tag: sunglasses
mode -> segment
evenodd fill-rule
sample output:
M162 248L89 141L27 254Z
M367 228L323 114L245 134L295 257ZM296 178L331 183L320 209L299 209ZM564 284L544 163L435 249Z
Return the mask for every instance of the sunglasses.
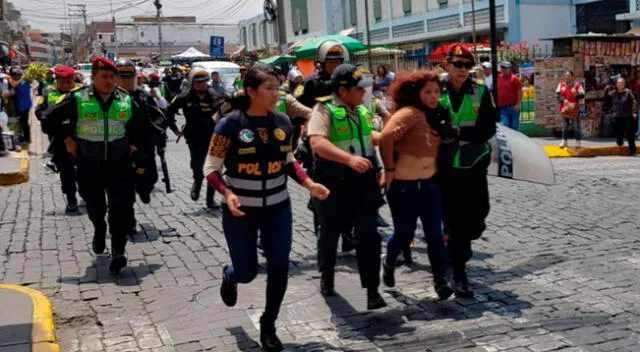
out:
M474 64L472 62L466 61L465 62L461 61L453 61L451 62L450 62L454 67L460 69L464 68L468 70L472 69L474 66Z

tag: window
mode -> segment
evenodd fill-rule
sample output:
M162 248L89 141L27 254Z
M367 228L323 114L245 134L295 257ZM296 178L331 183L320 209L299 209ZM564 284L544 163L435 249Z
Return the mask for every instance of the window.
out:
M444 9L448 8L448 0L438 0L439 9Z
M350 21L350 24L354 26L357 25L357 1L355 0L349 0Z
M263 45L267 45L269 41L268 40L268 35L267 24L266 20L263 20L261 24L262 36L263 41Z
M403 11L405 15L406 16L407 16L411 15L412 9L412 0L403 0Z
M251 25L252 39L252 44L255 48L257 45L257 36L256 29L256 25L255 23Z
M375 21L377 22L381 21L382 17L382 7L381 0L373 0L373 13ZM369 0L365 0L367 1Z
M308 33L309 28L308 21L308 15L307 0L292 0L291 4L292 8L292 25L293 31L295 35L305 34Z

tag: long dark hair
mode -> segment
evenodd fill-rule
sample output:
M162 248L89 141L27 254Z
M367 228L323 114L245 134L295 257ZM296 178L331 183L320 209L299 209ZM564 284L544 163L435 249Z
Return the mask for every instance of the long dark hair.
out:
M274 76L279 82L279 77L277 71L272 66L261 64L256 64L248 70L243 81L244 94L237 95L232 104L245 111L251 106L251 99L247 93L248 88L255 90L267 79L269 75Z

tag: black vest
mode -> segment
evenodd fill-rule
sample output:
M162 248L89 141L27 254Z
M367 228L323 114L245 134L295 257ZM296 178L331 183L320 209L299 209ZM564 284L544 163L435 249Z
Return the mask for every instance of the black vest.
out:
M252 118L247 118L242 110L235 110L226 116L233 127L232 141L224 161L225 171L225 180L230 189L237 195L242 205L248 207L266 207L279 204L289 199L287 188L287 177L284 172L287 154L292 151L291 141L293 129L289 119L286 115L273 111L269 112L267 133L268 137L268 143L264 143Z

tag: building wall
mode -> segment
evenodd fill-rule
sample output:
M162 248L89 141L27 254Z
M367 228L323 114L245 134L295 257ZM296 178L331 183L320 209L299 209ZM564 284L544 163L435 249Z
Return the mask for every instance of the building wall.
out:
M571 5L526 5L522 4L519 6L520 18L520 40L532 43L538 41L542 38L547 38L563 36L567 36L572 34L572 24L569 20L571 16ZM546 44L551 42L541 42L541 45ZM527 15L533 13L537 14L534 16Z
M245 46L248 51L257 50L269 46L277 45L278 40L277 33L277 21L266 21L264 15L258 15L251 18L240 21L238 25L238 37L237 42ZM253 33L254 27L256 32L256 42L253 41ZM266 41L265 38L265 28L266 30ZM246 41L245 38L245 32L246 34Z
M167 23L163 23L162 28L163 44L184 44L197 45L203 43L209 43L211 35L221 36L225 37L225 41L230 43L237 42L238 36L238 27L231 25L197 24ZM140 44L158 45L158 27L156 24L128 23L118 23L116 26L116 38L119 45Z

